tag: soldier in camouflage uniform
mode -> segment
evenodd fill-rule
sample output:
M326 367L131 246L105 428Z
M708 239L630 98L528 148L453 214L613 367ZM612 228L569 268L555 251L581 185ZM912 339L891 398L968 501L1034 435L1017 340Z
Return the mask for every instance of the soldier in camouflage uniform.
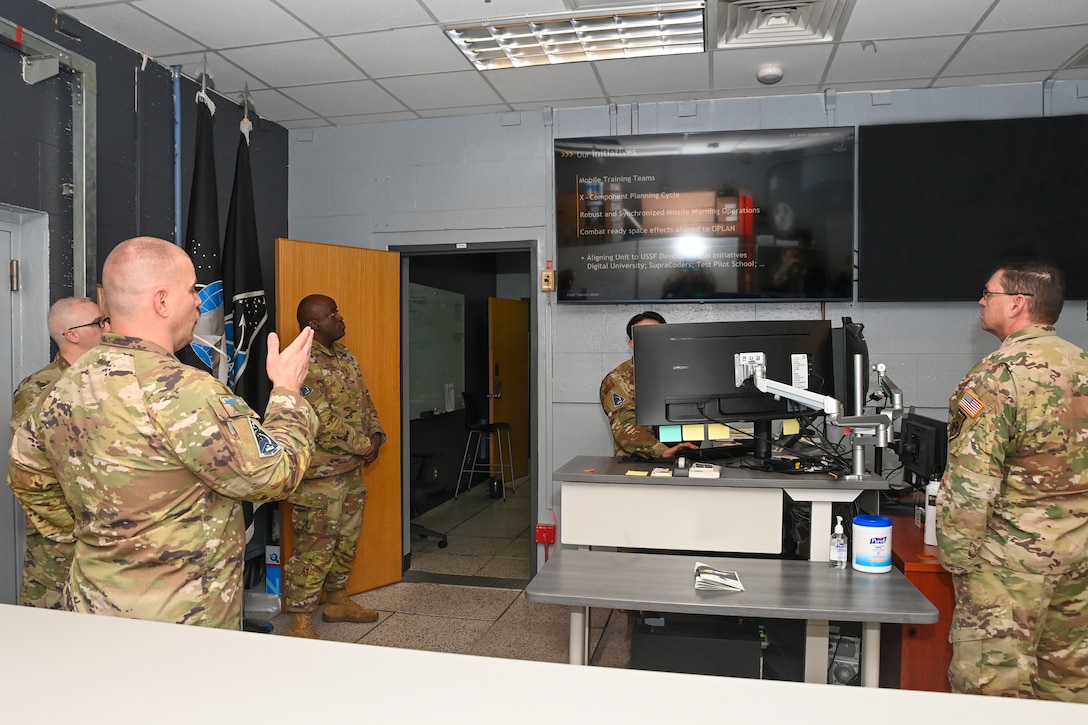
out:
M104 330L109 331L109 317L104 317L96 301L86 298L68 297L57 301L50 308L47 321L49 333L58 347L58 354L51 363L22 381L15 390L12 410L11 427L13 435L20 422L21 414L35 403L59 378L64 370L84 353L99 343ZM26 518L26 551L19 604L26 606L55 609L63 609L63 590L69 570L72 539L71 535L64 535L60 541L51 541L39 532L29 511Z
M193 264L182 249L161 239L137 238L119 244L104 262L103 279L114 331L65 371L51 390L27 412L15 434L10 455L9 482L22 504L37 516L38 529L46 536L73 534L75 539L66 592L66 608L74 611L239 630L241 624L244 529L240 500L268 501L282 498L295 489L311 456L317 419L301 394L312 335L305 332L280 354L277 337L270 335L266 368L273 387L263 426L247 404L209 374L178 362L172 352L191 342L200 305Z
M375 460L386 438L356 357L338 341L346 334L346 326L334 300L324 295L311 295L300 301L296 314L301 329L314 329L314 342L303 394L317 413L320 423L316 438L316 451L300 487L289 499L294 537L291 555L284 568L285 611L293 614L288 636L319 638L311 620L324 589L329 600L321 615L325 622L375 622L379 613L360 606L346 596L349 575L356 556L361 528L366 493L361 469Z
M648 458L673 457L679 450L697 448L692 443L684 442L671 447L659 441L651 427L636 425L636 419L633 360L628 359L606 375L601 384L599 394L602 407L609 421L614 441L615 456L639 455ZM631 318L626 327L628 346L633 349L632 328L637 325L665 324L664 318L656 312L646 311Z
M956 600L950 636L954 651L948 675L954 692L1088 702L1088 437L1088 353L1057 336L1054 326L1063 305L1064 284L1060 270L1044 262L1016 259L1002 266L987 282L980 302L982 327L1004 342L969 373L950 400L948 464L938 494L937 534L942 564L952 573Z

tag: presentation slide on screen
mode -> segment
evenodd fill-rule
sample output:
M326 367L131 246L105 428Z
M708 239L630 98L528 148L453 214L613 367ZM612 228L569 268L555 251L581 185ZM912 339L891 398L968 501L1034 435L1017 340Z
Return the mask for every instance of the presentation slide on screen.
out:
M624 302L642 300L741 299L849 299L852 293L854 194L854 129L833 128L565 139L555 142L558 297L563 302Z

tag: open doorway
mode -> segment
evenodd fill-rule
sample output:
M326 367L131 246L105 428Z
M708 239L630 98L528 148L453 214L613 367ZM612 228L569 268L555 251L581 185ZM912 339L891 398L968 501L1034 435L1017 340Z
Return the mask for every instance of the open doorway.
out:
M530 527L536 492L529 459L532 455L535 365L529 352L536 334L532 295L534 241L502 243L390 247L402 256L402 337L404 469L405 521L418 526L405 526L405 580L492 586L507 584L521 587L532 575ZM507 474L505 496L498 478L500 461L488 437L468 449L469 428L482 422L511 423L516 475ZM461 474L466 450L494 469L495 473ZM503 359L495 338L525 350L514 371ZM495 307L524 311L521 328L497 318ZM523 405L514 404L514 421L499 420L519 398ZM417 308L413 323L412 294ZM432 536L419 533L430 528Z

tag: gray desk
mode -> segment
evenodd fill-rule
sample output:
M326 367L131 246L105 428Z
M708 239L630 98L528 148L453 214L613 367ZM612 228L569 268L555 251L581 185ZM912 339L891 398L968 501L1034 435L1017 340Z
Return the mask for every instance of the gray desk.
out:
M868 642L872 651L863 651L862 685L877 686L879 671L879 623L936 623L939 611L897 570L880 575L831 568L825 563L764 559L699 557L700 561L722 569L737 571L745 588L745 592L701 591L694 589L694 556L661 555L566 549L547 561L525 590L529 601L580 607L571 615L571 664L585 664L587 659L589 607L599 607L729 616L755 616L807 620L805 681L826 683L828 620L863 622L863 649Z

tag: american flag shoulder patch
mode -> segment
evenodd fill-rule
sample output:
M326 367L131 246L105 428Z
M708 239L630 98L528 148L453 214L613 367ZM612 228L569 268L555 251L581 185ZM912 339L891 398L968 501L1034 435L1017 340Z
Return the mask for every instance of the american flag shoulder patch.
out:
M962 395L957 406L972 418L977 417L985 408L984 404L975 396L969 390Z

